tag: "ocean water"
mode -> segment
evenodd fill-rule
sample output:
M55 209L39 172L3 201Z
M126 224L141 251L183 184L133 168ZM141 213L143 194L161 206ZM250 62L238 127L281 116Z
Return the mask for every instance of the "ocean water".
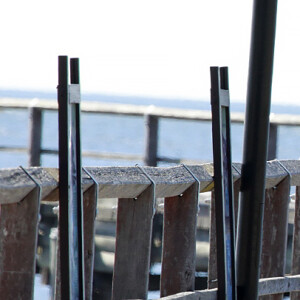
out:
M140 117L101 115L82 113L81 121L82 137L82 150L143 155L144 151L145 132L144 119ZM211 124L207 122L188 121L161 119L159 123L159 138L158 155L173 158L180 158L205 162L212 161L212 143ZM1 110L0 115L0 146L9 146L28 147L28 111L20 110ZM87 94L82 96L83 100L142 105L154 105L164 107L170 107L190 109L203 109L210 110L210 104L209 100L192 101L188 100L142 98L138 97L123 97ZM298 159L300 155L300 128L296 127L280 126L279 130L277 159ZM44 112L42 148L57 149L58 145L58 118L56 112ZM232 161L237 162L242 162L243 136L243 125L234 123L231 127L232 135ZM26 153L18 153L0 152L0 168L16 167L20 165L27 166L28 158ZM142 161L107 160L83 157L83 166L128 166L142 163ZM0 91L0 97L41 98L56 99L56 93L9 91ZM272 105L272 113L300 114L300 106L288 106ZM42 166L53 167L58 167L58 159L56 155L42 155ZM242 112L246 109L244 103L231 103L231 111ZM164 162L159 165L166 165Z

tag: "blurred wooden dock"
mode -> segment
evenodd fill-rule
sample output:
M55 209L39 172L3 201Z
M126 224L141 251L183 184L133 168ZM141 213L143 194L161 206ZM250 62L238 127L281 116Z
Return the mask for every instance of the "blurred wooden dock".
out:
M203 291L194 291L195 273L196 226L198 211L198 193L213 191L213 164L190 165L191 175L184 166L163 168L143 167L104 167L86 168L87 173L83 170L82 188L84 195L84 207L86 299L91 299L92 289L94 246L94 224L97 202L104 198L118 198L116 242L112 299L145 299L148 289L152 226L156 198L164 198L164 240L162 254L162 270L160 286L161 296L167 299L217 299L215 231L218 226L211 217L210 242L210 252L208 274L208 289ZM37 236L40 203L58 201L58 170L39 167L26 169L18 168L0 170L0 202L1 208L0 229L0 296L5 295L5 299L32 299L35 267ZM259 284L259 295L291 293L291 299L299 299L300 281L300 205L300 161L269 161L267 165L266 192L261 277ZM290 196L290 187L296 187L292 263L291 274L285 274ZM233 164L234 187L237 204L240 184L240 164ZM214 215L214 197L212 193L211 215Z

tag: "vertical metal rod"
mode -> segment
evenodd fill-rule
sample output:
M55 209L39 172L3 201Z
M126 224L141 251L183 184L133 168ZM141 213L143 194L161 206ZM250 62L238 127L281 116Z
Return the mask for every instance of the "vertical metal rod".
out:
M84 299L85 295L84 264L83 215L81 181L81 154L80 131L80 107L79 70L79 59L71 59L71 86L68 85L68 58L62 55L59 59L59 82L58 91L59 113L59 184L60 208L59 212L60 238L61 299Z
M84 290L85 285L84 266L84 242L83 219L83 206L82 183L82 173L81 150L81 139L80 132L81 134L80 121L80 102L71 104L72 119L72 123L75 122L75 123L71 128L71 133L72 137L71 144L75 142L74 149L71 154L75 155L72 160L75 160L72 166L77 177L72 180L77 181L71 186L75 186L76 190L76 196L73 200L76 207L73 208L76 210L73 215L77 216L77 220L73 220L77 223L77 232L74 234L77 234L78 250L78 264L77 268L78 272L79 294L81 298L84 298L85 293ZM79 58L73 58L70 60L71 80L71 84L78 84L78 86L80 82L79 75Z
M68 97L68 60L67 56L59 56L59 69L58 98L59 114L58 112L59 124L59 208L59 227L60 257L61 299L70 299L70 274L69 253L70 249L69 240L69 222L68 218L69 214L69 188L70 184L69 169L69 132L68 128L69 120Z
M236 299L235 253L235 222L234 207L233 184L232 174L230 121L229 85L228 82L228 68L211 67L211 94L212 116L213 140L214 168L215 202L216 229L217 247L218 299Z
M277 6L277 0L255 0L253 8L251 47L248 80L247 101L245 125L243 161L241 179L241 196L238 221L237 252L237 278L238 300L253 300L258 298L258 283L260 271L260 262L262 239L262 224L264 208L265 180L268 143L270 106L274 50Z

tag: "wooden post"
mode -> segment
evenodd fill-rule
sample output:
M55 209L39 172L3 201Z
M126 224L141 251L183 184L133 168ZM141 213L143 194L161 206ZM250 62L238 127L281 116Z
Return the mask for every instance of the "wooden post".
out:
M300 188L298 185L296 188L295 208L294 229L293 242L292 263L292 275L295 275L300 274ZM295 300L300 299L300 292L292 292L290 296L290 300Z
M158 160L157 156L158 148L158 117L150 115L145 115L146 136L145 147L145 153L144 164L147 166L157 166L157 162Z
M285 179L275 187L266 190L265 201L265 205L263 225L263 240L262 245L261 268L260 278L277 277L285 276L286 247L287 249L288 217L289 199L290 187L290 178L288 175ZM259 299L270 300L282 299L283 295L281 294L274 294L276 295L263 296Z
M160 291L162 297L182 292L194 290L195 278L196 237L196 230L198 207L198 199L199 187L197 181L181 195L172 197L165 198L164 211L163 253L162 256L162 265Z
M126 299L147 299L150 261L152 226L154 211L154 186L150 185L138 198L127 198L119 199L118 203L118 207L116 239L115 260L113 280L112 300Z
M86 191L83 196L83 211L84 227L83 225L84 231L84 250L85 272L85 299L92 299L93 276L94 264L94 242L95 226L95 222L97 203L97 185L94 185Z
M269 132L269 137L268 152L267 157L268 161L273 160L277 157L277 132L278 127L276 124L270 123Z
M215 209L215 194L213 190L211 193L210 220L210 228L209 237L210 249L209 254L208 275L208 289L210 289L217 288L218 284L217 283L217 257L216 236L216 230Z
M1 205L0 232L0 298L9 300L18 299L33 299L34 285L37 237L38 219L40 197L39 188L35 188L20 202L11 204Z
M42 133L42 110L38 108L32 106L29 110L29 135L30 133L29 142L29 163L28 161L29 166L40 166L41 164L41 155Z

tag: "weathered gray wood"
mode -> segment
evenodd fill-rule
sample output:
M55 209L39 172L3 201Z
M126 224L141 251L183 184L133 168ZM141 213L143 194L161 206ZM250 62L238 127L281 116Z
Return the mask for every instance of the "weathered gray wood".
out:
M263 226L263 240L262 245L261 268L260 278L276 277L284 276L285 268L286 251L287 243L288 210L289 206L290 180L289 175L279 184L273 188L266 190L265 197L265 204ZM279 294L275 295L262 297L261 299L282 299L283 294Z
M151 184L148 179L141 171L138 167L105 167L101 168L88 167L86 168L95 179L99 185L98 198L134 198L138 196Z
M21 168L16 168L14 169L2 169L0 173L0 204L10 204L19 202L27 196L36 186L32 180L27 176Z
M37 233L39 206L40 201L39 196L40 196L39 189L35 188L20 202L11 204L1 205L0 232L0 298L9 300L22 299L33 299L33 293L35 270L35 262L37 239Z
M274 277L262 279L259 280L259 294L260 296L265 295L276 295L290 292L295 291L300 291L300 275L295 275L297 276ZM296 298L294 299L298 299L300 298Z
M287 173L286 171L279 162L275 160L276 161L273 161L267 162L266 173L266 178L265 189L269 189L269 188L277 186L287 175Z
M169 296L161 298L159 299L164 300L217 300L217 289L212 289L208 290L204 290L191 292L184 292Z
M194 177L189 173L185 167L181 165L181 166L162 168L144 167L144 169L149 175L155 183L156 187L156 197L161 198L167 197L176 196L182 193L192 185L195 181Z
M300 166L300 160L280 160L280 164L284 166L285 168L289 173L291 177L291 186L300 186L300 178L299 174Z
M29 152L29 163L28 161L29 166L40 166L41 164L41 155L42 133L42 110L38 108L32 107L29 110Z
M94 185L83 194L83 214L84 226L83 224L84 232L84 246L85 278L85 299L92 299L93 278L94 262L94 247L95 225L95 221L97 205L97 186Z
M300 274L300 188L298 185L296 188L295 207L294 228L293 240L292 261L292 267L291 271L292 275L295 275ZM294 292L290 294L291 300L295 300L300 299L300 292Z
M99 186L99 198L119 198L136 197L146 189L150 184L147 178L138 167L89 167L87 168L95 177ZM145 169L153 178L156 184L156 191L157 197L170 197L180 194L195 182L193 176L182 166L166 167L161 168L145 167ZM21 201L35 186L33 182L29 179L20 168L14 168L12 169L0 169L0 203L4 204L9 203L15 203ZM272 161L267 163L267 168L266 187L269 188L275 186L285 178L288 170L291 176L291 185L300 185L300 161L294 160L289 160L285 161ZM54 168L28 168L28 172L38 179L42 188L42 201L57 201L58 197L58 170ZM214 185L213 180L213 164L206 164L189 166L189 168L200 182L200 192L212 191ZM85 175L83 175L83 192L93 185L93 181ZM234 181L240 180L239 173L233 169ZM239 170L241 166L240 164L233 164Z
M199 187L197 181L181 195L172 197L165 198L164 211L164 219L162 265L160 291L161 297L166 296L181 292L194 290L195 276L196 239L196 230L198 207L198 199Z
M99 198L119 198L136 197L146 189L150 184L147 178L138 167L89 167L87 168L96 179L99 186ZM159 168L145 167L146 170L156 183L156 193L157 197L170 197L180 194L195 182L193 176L182 166L176 166L174 167L165 167ZM15 203L20 201L36 186L25 176L20 168L13 169L0 169L0 203L4 204L9 203ZM285 178L288 170L291 176L291 185L300 185L300 161L294 160L288 160L286 161L272 161L267 163L266 188L270 188L276 185ZM57 201L58 197L58 170L54 168L29 168L28 171L31 172L33 177L37 176L42 188L42 201ZM210 164L194 165L188 167L200 182L200 192L210 191L214 188L213 177L213 164L209 163ZM83 175L83 192L93 185L93 181L87 176ZM234 181L238 181L241 175L233 168ZM234 163L234 167L240 170L241 165Z
M216 236L216 230L215 209L215 194L213 190L212 193L211 197L210 216L210 227L209 236L210 250L209 254L208 275L208 288L211 289L217 288L218 284L217 283L217 257Z
M154 186L150 185L141 195L136 198L127 198L119 199L118 204L117 229L116 238L115 261L113 277L113 284L112 299L116 300L121 299L132 299L137 298L146 299L147 297L149 275L151 243L153 215L154 215L154 200L155 202Z
M145 115L145 153L144 164L147 166L157 166L157 162L158 158L157 156L158 148L158 127L159 121L157 117L147 114L149 115Z

